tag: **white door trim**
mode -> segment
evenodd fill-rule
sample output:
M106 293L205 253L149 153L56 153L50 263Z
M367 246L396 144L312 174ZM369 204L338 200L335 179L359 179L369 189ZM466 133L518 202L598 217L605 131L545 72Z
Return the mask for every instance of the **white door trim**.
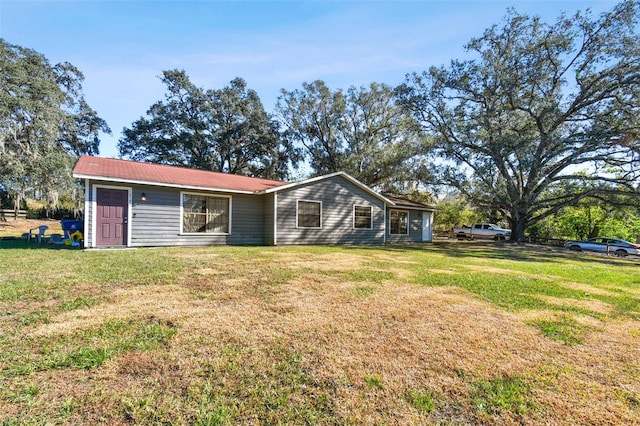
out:
M91 247L96 247L97 201L97 189L100 188L122 190L128 190L128 200L127 223L127 239L126 246L131 247L131 236L132 214L132 188L130 187L106 185L102 184L93 184L92 190L91 215L92 220L91 227Z

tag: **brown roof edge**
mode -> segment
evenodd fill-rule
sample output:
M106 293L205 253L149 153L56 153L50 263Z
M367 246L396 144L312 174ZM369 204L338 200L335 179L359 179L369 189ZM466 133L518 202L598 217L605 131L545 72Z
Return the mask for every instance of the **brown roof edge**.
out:
M394 202L396 207L401 207L431 211L435 211L436 209L435 207L407 199L400 196L392 195L385 193L384 196L390 200Z

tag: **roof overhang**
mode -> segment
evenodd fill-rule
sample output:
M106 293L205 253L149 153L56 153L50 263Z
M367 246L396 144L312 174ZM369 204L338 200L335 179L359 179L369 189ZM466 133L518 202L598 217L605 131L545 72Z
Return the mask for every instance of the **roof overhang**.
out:
M433 212L437 209L434 208L425 207L405 206L401 204L395 204L395 209L402 210L409 210L420 211Z
M242 194L259 194L264 191L237 190L213 187L209 187L188 185L148 181L122 178L99 176L94 175L78 174L74 173L72 177L80 179L89 179L98 181L123 183L153 186L164 187L168 187L181 189L198 190L203 191L220 192Z

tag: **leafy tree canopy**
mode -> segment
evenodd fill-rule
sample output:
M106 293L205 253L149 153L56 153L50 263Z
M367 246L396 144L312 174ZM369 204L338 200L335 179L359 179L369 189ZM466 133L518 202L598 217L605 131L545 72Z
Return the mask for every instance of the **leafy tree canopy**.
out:
M501 211L512 227L514 240L523 241L525 229L550 215L587 197L602 194L626 194L637 202L640 171L640 38L637 33L640 6L637 1L626 0L610 11L594 19L589 12L569 16L563 15L553 24L545 24L537 17L530 17L510 11L501 26L495 25L467 45L467 51L473 55L472 59L452 61L449 66L434 67L423 73L410 76L401 90L403 102L433 137L439 154L448 161L438 169L440 182L455 187L478 207Z
M626 205L625 200L605 199L590 198L582 199L577 205L566 207L554 214L536 223L529 228L529 235L534 238L551 239L574 239L582 240L594 237L611 237L623 239L633 242L640 238L640 205Z
M341 90L332 91L322 80L304 84L301 89L292 91L282 90L276 108L285 127L285 134L291 144L301 147L314 173L318 175L344 170L369 186L405 191L428 176L422 156L427 149L420 127L404 109L397 104L395 91L388 85L373 83L368 87L351 87L345 93Z
M3 71L3 77L0 83L0 188L7 192L17 206L24 197L39 194L55 205L61 192L73 194L76 187L70 175L75 156L82 154L98 154L100 132L110 133L108 126L86 102L82 93L83 74L71 64L63 63L52 66L43 55L27 48L9 44L0 38L0 67Z
M472 210L466 201L454 195L450 195L439 201L436 206L437 208L437 219L434 223L434 229L439 232L448 232L454 227L458 227L466 225L470 226L474 223L483 221L483 219L480 215Z
M267 178L282 179L287 177L289 165L297 166L297 153L286 141L281 140L277 122L266 113L256 92L247 88L246 82L238 77L221 90L205 90L194 85L183 70L164 71L161 79L167 87L165 100L154 103L147 112L147 117L143 117L133 123L131 128L125 128L119 143L120 154L135 160L190 167L207 170Z

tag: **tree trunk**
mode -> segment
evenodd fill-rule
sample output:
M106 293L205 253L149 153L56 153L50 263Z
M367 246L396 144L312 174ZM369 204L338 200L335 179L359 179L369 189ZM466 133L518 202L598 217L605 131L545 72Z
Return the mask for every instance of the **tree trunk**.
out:
M21 198L20 194L16 194L13 198L14 202L14 220L18 220L21 202L22 201Z
M520 244L525 242L525 233L527 222L526 224L526 219L518 219L510 221L511 227L511 242L515 242Z

